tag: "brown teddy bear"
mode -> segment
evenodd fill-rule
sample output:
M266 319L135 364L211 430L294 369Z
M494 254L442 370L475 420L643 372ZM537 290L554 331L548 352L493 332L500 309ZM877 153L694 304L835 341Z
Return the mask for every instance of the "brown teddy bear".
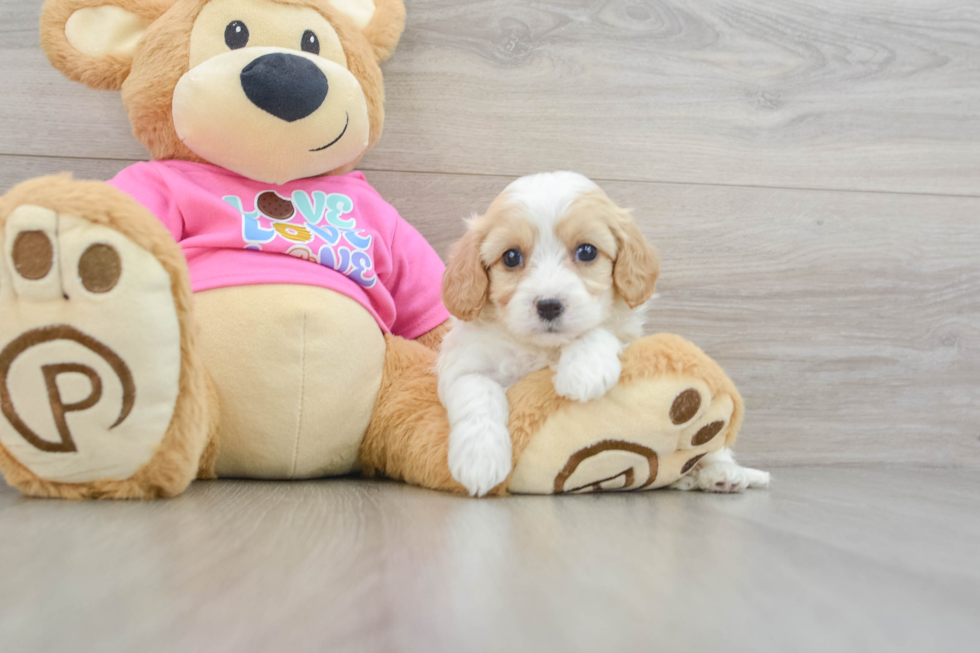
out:
M448 422L436 394L434 359L449 316L439 299L443 266L430 246L352 169L381 134L384 119L381 62L393 52L404 26L402 0L48 0L41 21L42 46L53 64L70 78L98 89L120 90L136 136L154 160L129 167L107 184L51 177L26 182L9 191L0 205L0 467L8 483L31 495L73 498L156 498L180 494L195 477L308 478L364 472L441 490L463 491L447 470ZM552 493L659 488L680 479L704 454L733 444L743 413L742 398L718 366L697 348L674 335L640 339L624 353L621 382L602 399L579 404L556 396L548 370L532 375L509 390L514 471L494 492Z

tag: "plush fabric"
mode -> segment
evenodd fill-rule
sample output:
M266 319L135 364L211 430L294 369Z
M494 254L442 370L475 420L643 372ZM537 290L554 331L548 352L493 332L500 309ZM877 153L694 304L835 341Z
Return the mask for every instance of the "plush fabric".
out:
M153 21L112 5L76 10L67 20L64 31L69 45L82 54L97 57L102 55L125 54L133 52L146 29Z
M38 206L115 231L151 255L168 274L174 309L180 332L180 369L177 400L164 435L149 461L128 478L95 480L82 483L68 483L49 480L34 474L0 443L0 470L9 484L30 495L68 498L132 498L149 499L173 496L183 491L196 475L203 451L215 434L217 414L208 386L207 373L199 354L197 326L192 313L193 301L189 286L186 263L179 247L157 220L130 197L101 183L72 181L67 175L34 179L20 184L7 193L0 202L0 230L5 231L9 216L19 206Z
M690 343L669 334L643 337L624 351L621 382L604 397L584 405L556 395L547 371L534 375L507 393L512 407L511 428L514 439L514 467L509 486L510 492L538 494L589 490L652 489L670 485L691 468L683 469L690 461L734 443L743 408L741 396L716 364Z
M44 6L40 30L40 42L52 65L69 78L99 90L120 90L131 69L134 54L139 44L132 39L134 26L151 24L172 6L174 0L48 0ZM81 34L82 23L94 24L103 28L97 37ZM124 47L106 40L109 36L121 37ZM72 45L71 40L81 47L87 47L87 51L81 51ZM121 10L106 12L98 10L107 7ZM76 13L81 15L73 20Z
M334 291L308 286L275 284L271 285L230 287L197 293L196 312L202 326L201 353L218 391L221 416L219 434L221 445L214 469L218 476L281 479L310 478L346 474L353 469L381 384L385 355L385 338L372 317L352 300Z
M195 477L309 478L357 471L451 492L464 491L448 471L448 420L436 392L435 357L449 326L439 298L439 265L428 245L356 174L347 175L382 132L384 93L379 63L392 53L404 26L404 3L393 0L47 0L41 19L41 43L51 62L68 77L96 88L120 90L136 136L156 161L127 169L111 185L53 177L25 182L0 199L0 373L14 382L0 386L0 469L8 483L31 495L70 498L161 498L181 493ZM674 335L644 337L624 351L620 383L599 400L576 404L556 395L550 369L533 374L509 389L514 473L491 493L579 493L659 488L690 472L703 454L733 444L744 413L740 395L721 369L699 349ZM344 228L350 254L371 235L375 281L388 294L369 295L370 278L350 265L324 264L325 250L309 248L311 231ZM652 290L656 260L637 252L615 281L620 292L639 302ZM346 196L357 210L319 215L315 191ZM472 281L483 273L476 265L450 273L447 285L468 284L475 304L487 290ZM320 147L339 127L343 111L345 132Z
M125 169L108 183L130 194L158 217L180 243L189 264L194 292L232 286L283 283L319 286L345 294L366 308L385 331L413 339L443 323L449 316L438 298L444 265L434 250L367 182L362 173L297 180L281 186L263 184L211 165L177 161L140 163Z
M82 483L107 477L128 478L150 459L164 436L177 400L180 367L180 330L167 270L150 254L113 229L37 207L23 205L9 215L5 225L7 242L16 241L19 234L37 234L37 224L49 223L55 261L46 277L31 282L14 273L12 283L19 301L33 301L32 310L19 311L8 308L16 300L9 294L0 301L0 311L5 315L0 330L0 338L14 340L0 354L0 380L11 415L43 415L50 412L55 424L32 419L30 424L12 420L20 429L10 429L11 421L0 419L0 442L22 464L38 476L62 483ZM50 455L47 449L53 447L70 455ZM108 431L98 427L105 424L116 425ZM10 281L0 272L0 285ZM85 264L93 256L104 260ZM65 294L76 301L59 301Z

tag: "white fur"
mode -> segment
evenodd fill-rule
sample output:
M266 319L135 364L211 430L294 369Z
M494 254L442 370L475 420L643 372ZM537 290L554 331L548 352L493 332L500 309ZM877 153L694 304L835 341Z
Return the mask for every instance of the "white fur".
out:
M679 490L698 490L721 493L737 493L749 488L768 488L770 481L770 474L764 471L743 467L736 462L730 449L724 449L705 455L697 466L690 473L670 486Z
M507 478L511 468L511 440L507 425L509 412L505 390L530 373L548 367L555 371L554 384L558 394L577 401L588 401L602 396L619 381L621 366L619 356L625 344L641 336L644 308L631 309L611 288L597 296L586 287L586 283L568 264L569 252L554 234L554 228L578 195L596 189L595 183L576 173L560 172L528 176L515 181L507 189L509 201L520 204L527 219L536 226L538 235L522 281L503 313L487 309L472 322L455 321L441 348L438 364L439 396L447 411L450 424L449 466L454 478L474 496L482 496ZM537 315L536 301L542 298L560 298L565 308L559 319L548 324Z

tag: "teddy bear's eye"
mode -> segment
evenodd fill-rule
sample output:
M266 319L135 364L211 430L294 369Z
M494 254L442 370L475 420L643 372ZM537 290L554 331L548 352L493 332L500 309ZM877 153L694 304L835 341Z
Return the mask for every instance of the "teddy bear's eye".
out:
M249 31L246 25L241 21L233 21L227 25L225 32L225 42L228 47L233 50L242 48L246 46L249 40Z
M320 44L318 38L314 32L310 30L306 30L303 35L301 45L301 49L306 52L316 55L320 54Z

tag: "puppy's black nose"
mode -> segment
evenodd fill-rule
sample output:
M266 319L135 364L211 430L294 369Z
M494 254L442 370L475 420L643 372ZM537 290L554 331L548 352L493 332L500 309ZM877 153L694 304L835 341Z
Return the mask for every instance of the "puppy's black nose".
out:
M308 59L287 53L274 53L260 56L245 66L240 75L242 88L249 100L259 108L287 122L293 122L309 116L321 106L328 93L328 80L317 65Z
M536 308L538 313L541 318L547 321L552 321L558 318L564 311L564 307L561 301L557 299L544 299L536 301Z

